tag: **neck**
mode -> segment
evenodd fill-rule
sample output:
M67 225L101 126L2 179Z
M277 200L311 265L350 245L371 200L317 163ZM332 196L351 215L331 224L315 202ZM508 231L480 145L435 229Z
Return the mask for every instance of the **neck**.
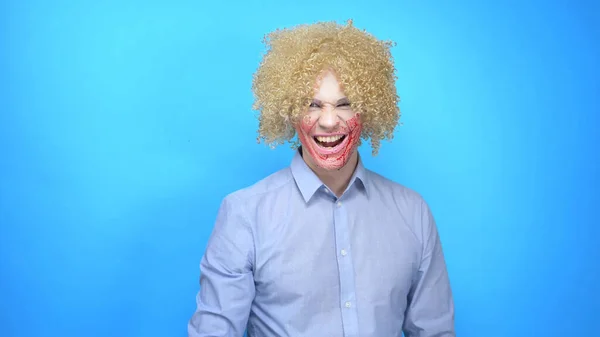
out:
M308 152L303 151L303 158L306 163L322 182L338 197L340 197L346 189L357 166L358 162L358 152L356 149L350 157L347 163L341 168L337 170L326 170L314 164L314 162Z

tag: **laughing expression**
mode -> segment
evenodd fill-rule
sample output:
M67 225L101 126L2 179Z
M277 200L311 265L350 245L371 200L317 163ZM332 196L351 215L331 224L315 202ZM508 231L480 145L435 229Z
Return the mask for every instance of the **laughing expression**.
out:
M352 110L349 101L341 90L338 80L333 73L327 72L320 78L315 96L310 103L303 118L297 127L298 137L303 146L307 151L315 165L327 170L338 170L345 166L358 145L362 129L362 125L359 115Z

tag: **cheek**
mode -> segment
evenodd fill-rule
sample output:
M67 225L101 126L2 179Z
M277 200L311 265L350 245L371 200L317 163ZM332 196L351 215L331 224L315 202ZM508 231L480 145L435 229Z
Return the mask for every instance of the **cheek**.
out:
M360 115L355 113L349 113L348 118L344 118L345 122L345 126L343 128L348 130L348 132L355 136L360 134L362 130L362 123L360 119ZM309 115L305 115L302 119L300 123L296 126L296 129L303 138L308 135L314 130L317 119Z
M354 119L358 117L358 113L357 113L353 110L340 110L338 114L338 115L342 120L346 121L346 124L348 124L350 120Z
M360 134L362 130L362 123L360 119L360 115L359 114L355 114L354 116L346 121L346 124L351 134L356 135L356 134Z
M316 122L316 118L313 118L309 115L305 115L299 124L299 127L302 132L306 134L310 134L310 133L313 129Z

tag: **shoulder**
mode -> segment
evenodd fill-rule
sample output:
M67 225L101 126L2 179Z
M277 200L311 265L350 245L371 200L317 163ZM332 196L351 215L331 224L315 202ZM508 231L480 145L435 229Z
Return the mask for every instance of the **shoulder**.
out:
M428 233L435 224L434 220L427 202L421 194L415 190L372 171L368 171L370 187L371 191L376 195L376 200L382 202L384 207L391 212L393 212L403 225L407 226L409 229L420 242L423 242Z
M425 202L421 194L414 190L402 184L392 180L384 176L373 171L367 170L368 178L373 190L377 193L381 194L384 198L392 198L397 203L403 204L407 206L411 205L415 206L420 205Z
M273 200L281 199L282 191L291 190L288 186L293 180L290 170L287 168L278 171L250 185L229 193L222 199L217 216L216 232L224 231L228 231L232 233L244 228L251 232L255 232L254 223L256 222L257 214L263 209L270 209L268 206L273 205Z
M285 191L290 184L293 184L293 177L290 168L288 167L275 172L251 185L247 186L232 192L225 196L224 201L229 204L240 206L247 208L266 198L275 198Z

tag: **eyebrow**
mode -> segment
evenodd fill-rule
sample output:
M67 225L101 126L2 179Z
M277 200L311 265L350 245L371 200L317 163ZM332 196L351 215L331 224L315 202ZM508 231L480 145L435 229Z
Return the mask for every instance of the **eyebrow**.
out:
M349 99L347 97L343 97L338 100L336 104L343 104L350 103ZM313 103L322 104L323 102L321 100L314 98L312 100Z

